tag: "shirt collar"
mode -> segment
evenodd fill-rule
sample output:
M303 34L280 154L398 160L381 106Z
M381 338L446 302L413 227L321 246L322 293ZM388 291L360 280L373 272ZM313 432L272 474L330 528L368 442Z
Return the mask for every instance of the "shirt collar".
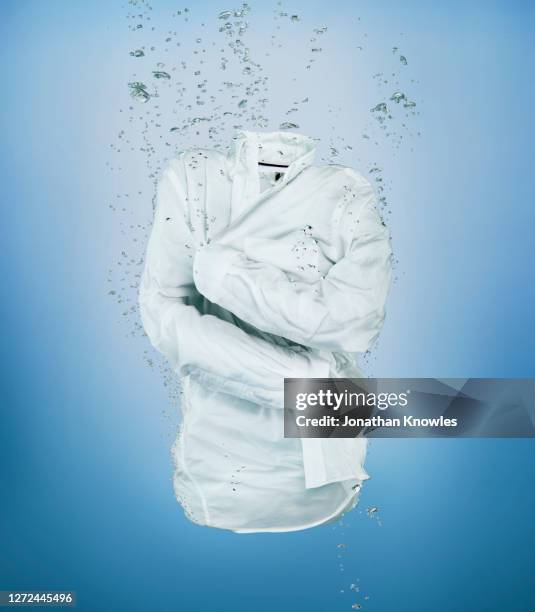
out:
M258 162L287 165L280 182L285 184L314 162L316 147L312 138L299 134L279 131L269 132L258 132L243 130L238 130L235 136L227 158L229 163L229 173L233 176L238 172L244 172L248 175L258 176Z

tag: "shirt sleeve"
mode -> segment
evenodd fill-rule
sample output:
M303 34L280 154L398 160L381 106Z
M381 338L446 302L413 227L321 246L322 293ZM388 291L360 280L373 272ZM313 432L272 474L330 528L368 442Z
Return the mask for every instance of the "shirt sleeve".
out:
M343 246L341 257L319 281L310 283L292 280L287 273L268 263L255 261L240 251L227 245L212 243L199 250L194 263L194 280L199 291L209 299L230 310L240 318L264 331L281 335L306 346L333 351L362 352L367 350L380 331L385 315L385 302L391 281L391 250L389 233L376 210L374 190L361 176L356 182L357 190L353 199L348 201L333 230L333 240L340 240Z
M283 377L320 377L328 375L328 361L313 352L277 346L258 337L250 335L232 323L210 314L203 314L194 304L200 298L193 282L192 265L194 251L197 247L189 217L184 153L178 160L173 160L164 172L158 186L155 216L147 250L145 264L140 286L139 301L142 324L153 346L164 355L178 374L197 376L205 386L262 404L283 408Z

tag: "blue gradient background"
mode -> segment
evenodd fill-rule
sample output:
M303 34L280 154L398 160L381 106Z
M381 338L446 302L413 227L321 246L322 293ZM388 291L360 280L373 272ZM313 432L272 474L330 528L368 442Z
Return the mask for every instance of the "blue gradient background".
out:
M145 346L127 337L118 308L108 296L107 270L117 257L122 237L106 206L119 178L104 169L131 67L127 51L132 47L120 2L3 2L0 8L2 223L2 292L1 309L2 367L0 589L76 589L81 610L201 610L327 612L349 609L356 600L370 611L535 610L535 442L528 440L380 440L372 443L368 465L372 477L363 493L361 505L340 524L292 534L240 536L190 525L172 495L170 449L174 425L160 415L169 399L160 379L140 357ZM534 377L535 334L533 253L535 216L533 101L535 94L533 39L534 4L529 2L294 2L280 9L304 15L316 28L325 22L340 35L332 41L331 64L323 68L325 102L337 92L350 131L355 99L345 42L358 13L377 46L389 50L403 32L402 49L418 81L421 138L411 154L400 154L388 169L392 186L390 223L400 264L383 335L373 358L373 372L382 376L483 377ZM227 6L205 1L190 11L210 20ZM347 586L357 580L369 600L349 595ZM362 510L371 504L380 507L381 525ZM318 118L314 115L302 122L305 133ZM180 8L169 2L154 3L172 10ZM150 218L149 203L139 215Z

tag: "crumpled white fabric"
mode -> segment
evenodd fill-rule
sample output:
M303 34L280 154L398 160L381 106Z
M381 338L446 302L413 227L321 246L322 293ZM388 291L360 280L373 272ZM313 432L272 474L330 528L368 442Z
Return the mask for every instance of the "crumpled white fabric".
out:
M297 530L331 521L356 503L360 483L369 477L364 469L366 439L285 439L283 435L283 377L362 376L356 365L356 354L367 350L377 336L385 316L384 306L391 278L391 254L389 234L375 208L376 197L370 183L353 169L335 165L313 166L315 147L312 139L294 133L238 131L229 154L205 150L186 151L170 162L158 185L157 205L140 288L140 306L143 325L153 345L166 356L183 381L182 428L173 449L175 461L175 491L190 518L200 524L243 532ZM259 167L258 162L288 165L288 169Z

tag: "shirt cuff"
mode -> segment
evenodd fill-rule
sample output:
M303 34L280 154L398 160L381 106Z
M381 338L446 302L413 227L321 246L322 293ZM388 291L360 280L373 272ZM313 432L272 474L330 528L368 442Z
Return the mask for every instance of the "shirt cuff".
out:
M237 261L241 256L241 252L230 247L220 245L211 243L200 247L195 252L193 263L193 277L196 288L200 293L212 302L217 303L223 292L223 282L226 274L234 261Z

